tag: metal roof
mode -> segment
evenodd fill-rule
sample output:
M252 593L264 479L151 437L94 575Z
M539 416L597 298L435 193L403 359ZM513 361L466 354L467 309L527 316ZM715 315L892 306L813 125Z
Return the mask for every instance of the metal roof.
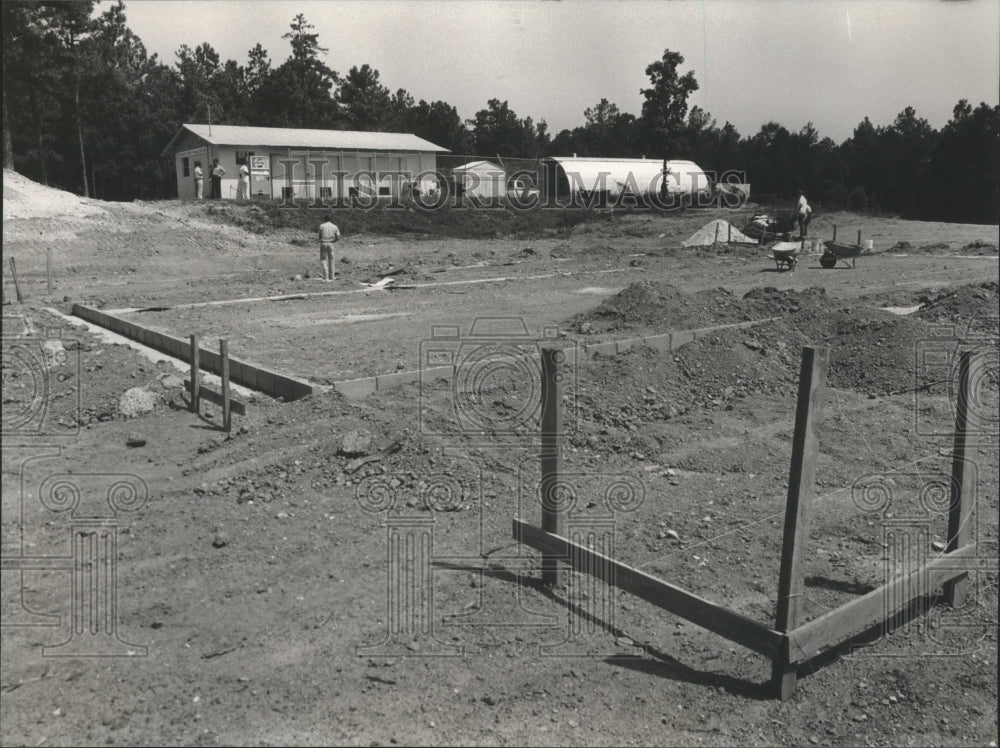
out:
M401 133L238 126L194 124L186 123L164 150L164 154L170 151L174 143L187 130L212 145L309 149L320 149L371 151L448 152L448 150L409 133Z
M492 162L481 160L470 162L452 168L452 172L461 171L468 171L480 169L484 167L492 171L502 172L503 171L502 167Z
M546 157L546 161L555 162L566 174L570 190L574 192L581 191L607 190L614 193L627 186L640 192L657 191L662 181L664 160L655 159L576 157ZM679 186L691 182L691 175L704 175L703 171L694 162L682 160L667 160L667 173L673 175ZM668 186L675 190L676 185L671 186L668 180Z

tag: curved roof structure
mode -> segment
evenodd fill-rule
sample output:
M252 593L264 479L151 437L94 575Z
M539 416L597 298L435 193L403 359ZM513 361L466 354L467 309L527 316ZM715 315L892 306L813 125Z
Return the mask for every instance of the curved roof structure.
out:
M549 157L544 160L556 164L565 179L570 193L607 191L612 194L628 191L638 194L658 192L662 184L664 172L662 160L650 159L579 157ZM682 160L667 160L667 189L674 192L709 188L709 178L695 162Z
M162 152L168 154L174 143L187 131L212 145L259 147L372 151L443 152L449 151L410 133L401 133L262 127L194 124L186 123Z

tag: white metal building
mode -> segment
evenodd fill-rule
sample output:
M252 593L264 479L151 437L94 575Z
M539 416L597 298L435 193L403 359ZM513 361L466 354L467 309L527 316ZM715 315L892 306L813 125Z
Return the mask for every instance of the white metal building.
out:
M479 160L456 166L452 170L455 180L456 194L488 198L497 198L506 196L506 174L504 169L495 163L483 160Z
M551 157L544 159L547 194L560 197L588 194L606 193L613 197L623 193L639 195L660 192L666 174L666 189L671 194L690 194L709 191L711 187L708 175L696 164L690 161L650 159L575 157Z
M199 162L204 175L205 197L209 198L211 166L215 158L226 171L222 181L222 199L235 199L240 166L247 163L251 174L250 194L256 198L293 198L311 201L346 199L352 196L370 198L397 195L415 187L428 194L438 189L435 173L437 154L449 151L411 134L397 133L185 124L161 154L174 157L178 195L182 200L195 198L194 167Z

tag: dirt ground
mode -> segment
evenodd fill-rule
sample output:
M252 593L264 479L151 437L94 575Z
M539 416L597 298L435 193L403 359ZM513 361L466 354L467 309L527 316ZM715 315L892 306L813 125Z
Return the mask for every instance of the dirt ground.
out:
M821 270L815 254L780 274L767 252L754 247L680 248L685 238L724 211L617 216L526 238L447 239L360 235L338 244L338 281L322 284L312 235L297 229L248 231L246 209L174 202L122 205L82 203L59 214L59 197L4 173L3 555L0 741L5 744L955 745L997 745L998 344L997 228L819 214L809 230L820 239L861 234L876 246L854 269ZM638 345L616 355L580 356L566 377L564 466L576 524L622 562L773 626L801 345L831 348L805 572L804 615L814 618L939 553L946 537L955 352L974 347L987 359L973 396L977 441L970 459L976 501L971 530L983 565L969 580L970 603L954 611L936 594L922 599L927 615L897 619L805 663L793 699L771 700L767 660L626 593L570 572L558 588L542 585L538 555L511 540L512 517L538 524L537 369L501 366L479 352L532 348L550 327L565 346L750 321L753 327L721 330L671 352ZM231 354L322 385L320 393L288 404L255 394L227 436L213 404L191 414L176 366L66 322L72 302L91 303L177 336L228 337ZM422 368L443 348L468 367L451 382L427 379L350 402L326 386L343 379ZM71 544L80 527L99 528L104 545ZM399 290L379 291L362 286L391 271ZM16 304L8 258L14 257L25 303ZM485 318L505 318L505 335L485 335ZM45 248L52 249L53 293L47 291ZM459 338L441 336L440 325L458 326ZM920 306L905 316L883 308Z

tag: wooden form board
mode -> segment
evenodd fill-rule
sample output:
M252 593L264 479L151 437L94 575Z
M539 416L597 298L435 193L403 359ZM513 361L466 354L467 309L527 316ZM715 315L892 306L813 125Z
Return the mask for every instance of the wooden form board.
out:
M801 623L798 599L803 593L801 563L808 540L808 513L818 452L817 426L820 419L823 384L829 357L829 349L805 347L803 353L779 579L779 596L774 629L550 531L562 519L542 501L543 529L514 518L513 539L541 552L550 583L558 577L558 566L566 566L630 593L771 659L773 694L783 700L791 697L795 689L798 666L824 649L836 646L909 607L915 600L943 587L952 606L963 604L965 577L982 565L968 527L975 497L973 473L965 470L965 457L970 437L966 411L969 405L971 382L976 380L982 360L968 351L961 356L956 423L948 552L813 620ZM559 393L550 352L543 352L542 401L549 404L543 415L543 432L550 431L541 452L543 478L558 483L560 464L551 458L561 450L558 425Z
M579 561L581 565L572 564L577 571L587 570L602 581L632 594L741 645L769 657L778 655L785 636L752 619L601 554L587 547L544 531L518 519L513 519L513 537L522 543L551 556L563 558L567 564L573 559Z
M74 315L186 362L191 360L191 347L188 341L157 331L152 330L88 306L73 304ZM276 397L292 401L314 393L314 387L307 382L230 357L230 377L231 381ZM201 348L200 353L200 368L221 376L222 372L219 353Z
M223 395L207 387L203 383L199 383L199 394L200 398L204 399L220 407L223 407ZM246 415L246 407L242 400L230 398L230 405L232 412L241 415ZM184 380L184 386L186 391L190 393L192 389L191 380Z

